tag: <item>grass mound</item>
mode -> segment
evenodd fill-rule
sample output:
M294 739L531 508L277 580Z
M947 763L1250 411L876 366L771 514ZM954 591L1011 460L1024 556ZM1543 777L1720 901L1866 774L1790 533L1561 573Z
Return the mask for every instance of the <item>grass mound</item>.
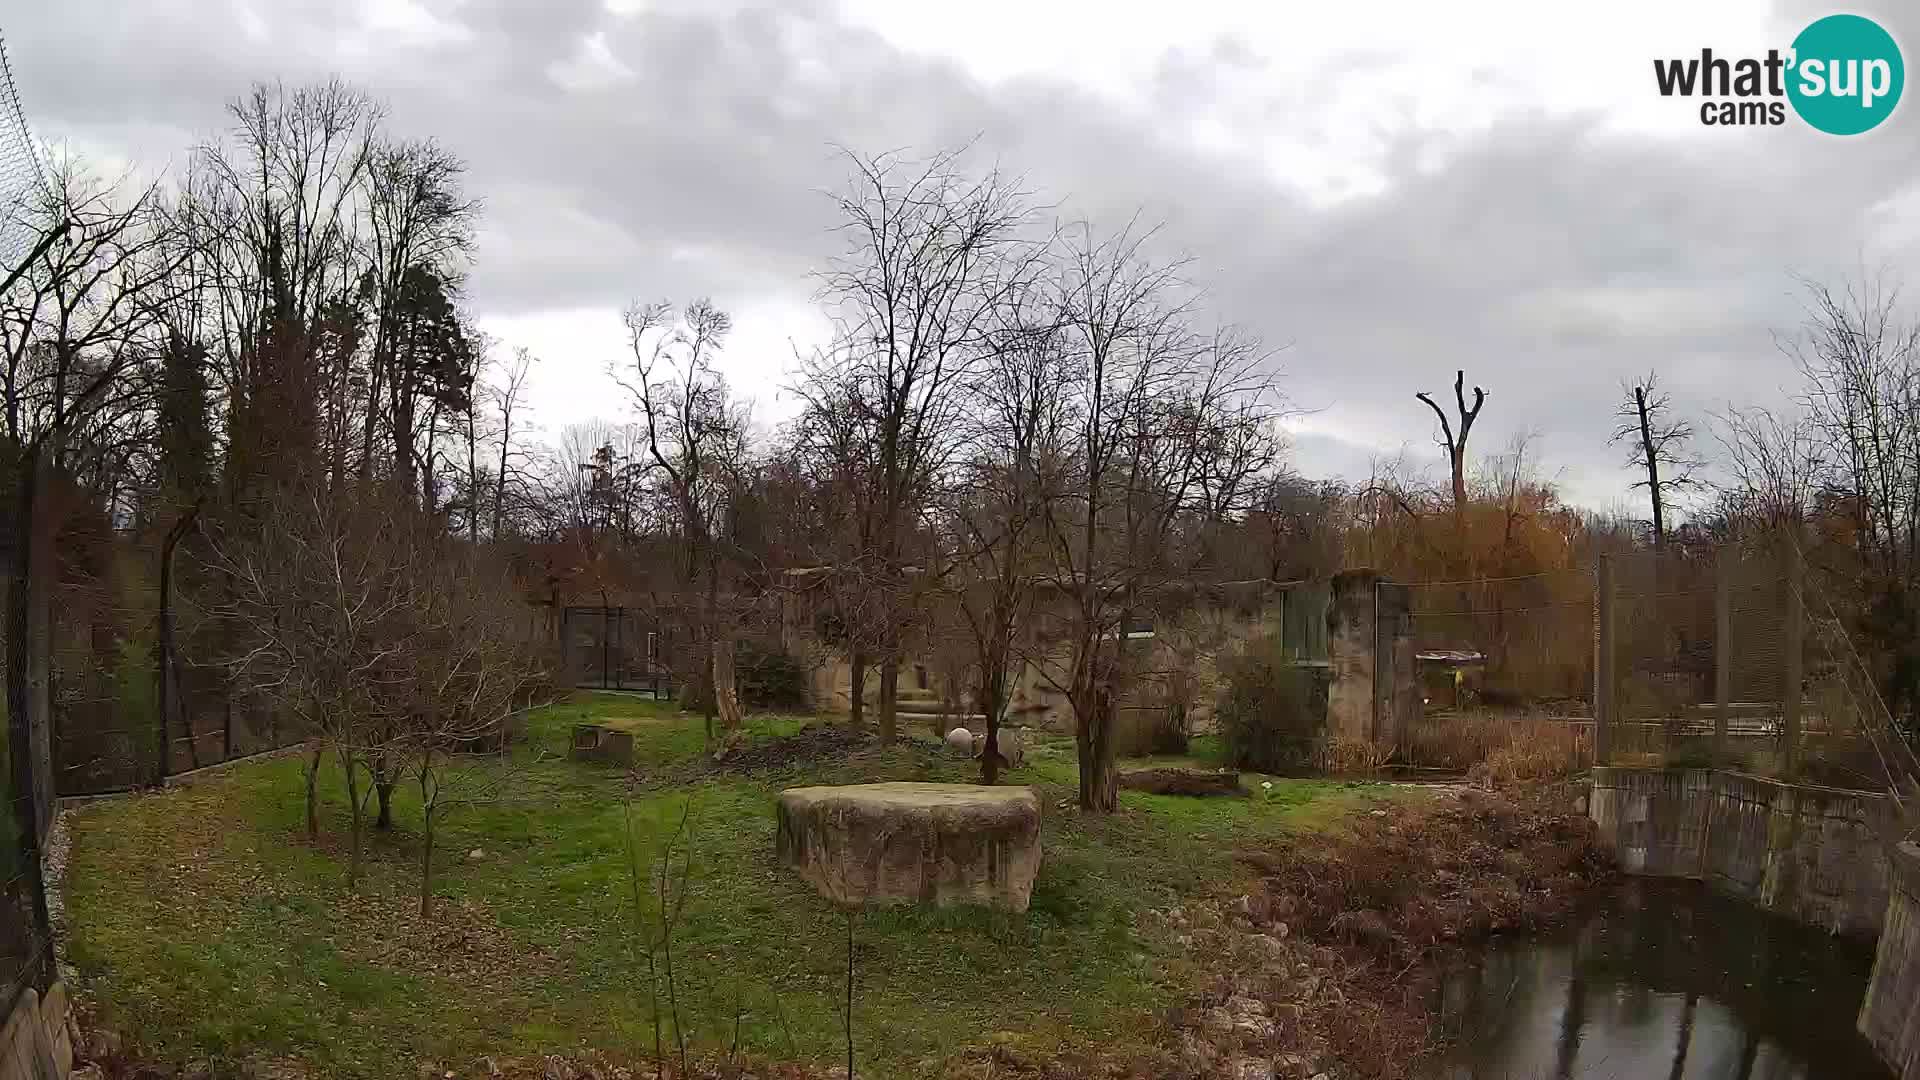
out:
M627 852L640 853L643 898L661 845L684 821L693 856L673 948L678 1018L694 1059L779 1060L822 1072L843 1059L847 918L773 860L774 804L783 786L902 780L972 782L978 763L911 739L884 748L855 729L777 713L748 716L740 746L714 764L699 716L636 697L586 694L531 715L502 784L461 784L472 797L447 807L436 831L433 916L417 916L422 818L410 784L395 792L394 830L374 836L360 888L345 888L347 793L331 761L322 775L320 840L306 840L300 758L251 763L183 789L90 805L75 811L67 891L70 956L99 1018L150 1062L270 1060L298 1076L487 1075L516 1061L557 1076L553 1060L646 1062L652 1052L654 1008ZM1060 809L1077 785L1072 745L1038 740L1007 781L1042 789L1044 861L1029 911L890 909L860 915L855 928L858 973L853 1020L860 1077L968 1076L982 1046L1035 1061L1148 1053L1166 1034L1159 1016L1211 963L1144 921L1144 913L1196 896L1245 889L1253 876L1230 857L1234 848L1336 827L1379 799L1379 787L1282 780L1256 798L1203 800L1125 791L1113 816ZM618 721L634 733L635 770L567 758L573 723Z

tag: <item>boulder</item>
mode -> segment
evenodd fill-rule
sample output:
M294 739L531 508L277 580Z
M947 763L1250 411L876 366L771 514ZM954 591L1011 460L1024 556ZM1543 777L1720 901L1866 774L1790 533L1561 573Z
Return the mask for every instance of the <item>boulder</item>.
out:
M945 743L948 748L962 754L972 754L974 745L974 736L966 727L955 727L945 735Z
M776 853L781 864L795 869L824 896L843 906L983 904L1020 912L1027 909L1041 859L1039 795L1031 788L925 783L881 783L876 784L788 789L779 795Z

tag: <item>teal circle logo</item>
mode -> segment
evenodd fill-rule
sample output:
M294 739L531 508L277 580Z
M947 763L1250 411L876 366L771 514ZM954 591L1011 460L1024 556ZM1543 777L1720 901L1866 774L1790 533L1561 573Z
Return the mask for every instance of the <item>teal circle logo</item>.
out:
M1794 110L1811 126L1833 135L1854 135L1868 131L1883 122L1896 108L1904 86L1904 67L1900 51L1892 36L1872 19L1850 14L1836 14L1819 19L1805 28L1793 42L1793 57L1787 92Z

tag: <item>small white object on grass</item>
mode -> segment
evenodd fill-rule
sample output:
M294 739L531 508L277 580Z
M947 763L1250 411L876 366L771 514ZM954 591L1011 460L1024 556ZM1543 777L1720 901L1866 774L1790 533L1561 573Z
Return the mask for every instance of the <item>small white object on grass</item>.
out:
M962 754L970 755L973 751L974 738L971 732L965 727L957 727L946 733L945 742L948 748Z

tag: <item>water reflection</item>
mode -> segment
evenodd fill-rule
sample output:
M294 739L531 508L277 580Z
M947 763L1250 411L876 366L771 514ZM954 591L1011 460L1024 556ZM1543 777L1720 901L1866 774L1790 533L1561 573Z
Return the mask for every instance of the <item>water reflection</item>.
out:
M1442 1010L1460 1043L1442 1076L1477 1080L1668 1077L1672 1080L1781 1080L1891 1077L1853 1027L1872 963L1872 948L1862 942L1834 938L1761 913L1690 883L1633 881L1570 928L1552 936L1509 942L1493 948L1456 973L1443 987Z

